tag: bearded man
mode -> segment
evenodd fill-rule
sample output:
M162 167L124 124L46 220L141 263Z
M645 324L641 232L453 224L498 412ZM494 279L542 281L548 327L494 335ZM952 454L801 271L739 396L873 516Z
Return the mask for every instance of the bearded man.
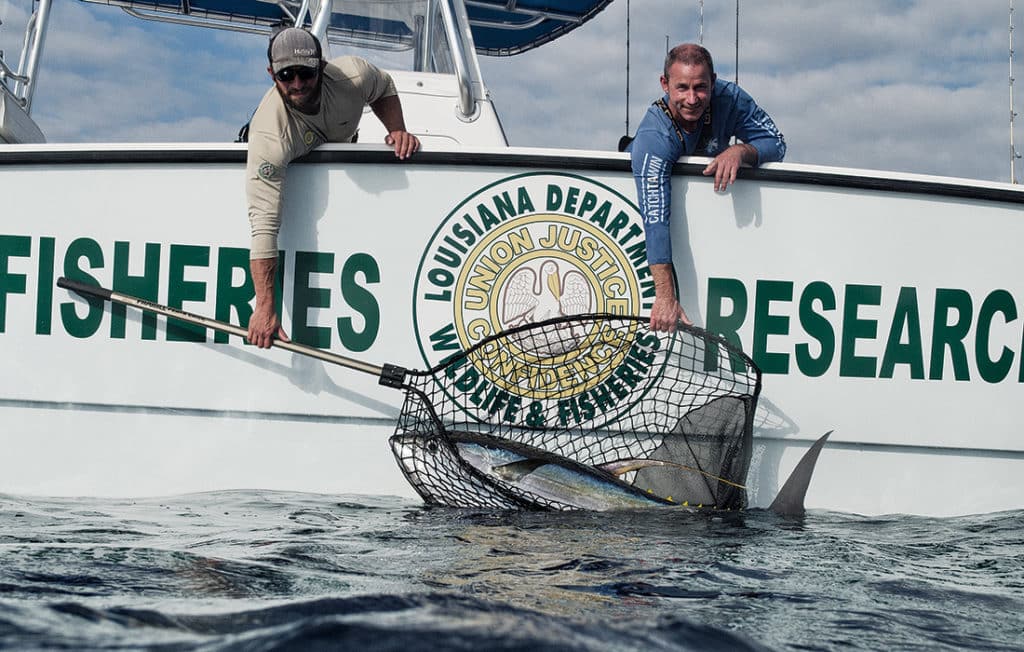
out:
M312 34L300 28L285 28L273 36L268 47L268 72L275 83L261 101L249 124L246 191L251 230L250 269L255 287L256 305L248 326L248 341L262 348L270 347L274 338L288 340L275 307L275 280L284 183L289 163L325 142L354 142L364 107L369 106L384 125L388 135L385 140L399 159L408 158L421 147L418 138L406 130L401 103L390 75L360 57L344 56L328 62L323 59L321 45Z

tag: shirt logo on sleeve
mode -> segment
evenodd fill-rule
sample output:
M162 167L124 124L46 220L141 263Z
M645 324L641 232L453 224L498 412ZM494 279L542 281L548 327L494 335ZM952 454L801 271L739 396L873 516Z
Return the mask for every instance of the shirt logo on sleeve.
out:
M258 176L265 180L276 180L278 177L278 167L271 163L265 161L258 167Z

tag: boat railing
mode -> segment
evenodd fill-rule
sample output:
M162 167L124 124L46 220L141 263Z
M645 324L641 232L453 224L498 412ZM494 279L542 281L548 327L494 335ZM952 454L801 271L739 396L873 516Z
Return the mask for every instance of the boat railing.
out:
M210 28L241 33L262 34L269 34L268 27L241 24L233 21L230 17L220 18L205 17L201 18L196 18L180 15L169 15L155 10L141 9L133 7L122 6L122 11L135 18L152 22L166 23L185 26Z
M17 72L13 71L0 57L0 83L7 92L26 113L30 113L35 86L34 82L38 68L45 39L47 23L49 19L51 0L38 0L38 5L31 14L26 26L24 40Z
M476 18L471 21L474 25L491 27L496 29L525 30L535 27L547 20L555 20L567 23L579 24L582 20L581 14L575 13L558 11L549 7L541 9L532 9L527 7L519 6L514 2L507 2L504 8L512 15L519 16L527 16L528 20L511 23L506 20L489 20L481 18ZM494 2L485 2L478 0L463 0L467 6L473 6L494 11L495 7Z
M469 69L468 59L465 46L467 36L472 44L468 21L465 16L461 16L462 20L457 20L456 13L451 0L440 0L441 7L444 18L444 24L451 51L459 89L459 118L465 121L473 120L478 115L477 104ZM463 26L465 33L460 34L459 25Z
M29 76L19 75L9 68L2 58L0 58L0 79L5 81L9 79L15 82L26 82L29 80ZM11 92L4 83L5 90Z

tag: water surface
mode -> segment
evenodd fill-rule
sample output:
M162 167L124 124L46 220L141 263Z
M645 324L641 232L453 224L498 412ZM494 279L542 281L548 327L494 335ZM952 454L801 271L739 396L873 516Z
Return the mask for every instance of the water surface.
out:
M391 497L339 496L251 491L207 493L147 500L0 498L0 649L180 649L187 650L340 649L358 646L378 650L445 649L703 650L712 649L1024 649L1024 511L948 519L898 516L872 517L813 511L801 519L784 519L762 511L708 515L664 511L614 513L529 513L427 508L415 501Z

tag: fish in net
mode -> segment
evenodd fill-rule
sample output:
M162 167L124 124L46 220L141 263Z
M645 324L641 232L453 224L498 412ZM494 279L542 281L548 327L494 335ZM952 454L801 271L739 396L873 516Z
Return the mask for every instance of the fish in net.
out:
M744 481L750 464L753 418L760 389L760 372L753 362L726 341L703 330L682 325L673 333L651 331L646 318L598 314L561 317L504 331L450 357L429 371L405 371L406 398L390 445L407 481L428 504L461 507L548 509L610 509L668 505L739 510L747 505Z
M426 503L445 506L543 510L608 509L660 506L737 509L746 508L745 478L750 464L753 420L762 378L754 362L725 340L700 329L680 324L673 333L650 331L647 318L586 313L526 324L483 339L423 372L388 364L382 367L290 341L274 340L276 347L377 376L381 384L405 390L405 399L390 445L403 474ZM86 296L110 301L245 338L248 332L241 327L63 276L56 285ZM802 512L807 483L827 434L812 449L813 455L791 490L781 492L779 513Z

